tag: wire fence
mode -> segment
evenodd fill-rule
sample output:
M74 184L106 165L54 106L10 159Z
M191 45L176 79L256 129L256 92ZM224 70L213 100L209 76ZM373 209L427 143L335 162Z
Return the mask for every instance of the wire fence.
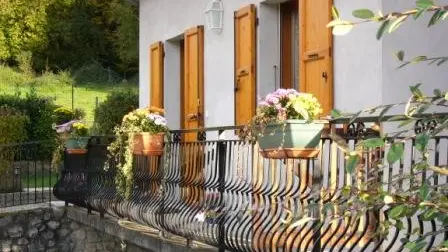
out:
M59 179L59 171L56 169L52 169L51 162L51 155L47 155L43 154L53 141L37 141L15 144L8 144L0 145L0 208L40 203L51 202L53 198L53 187Z

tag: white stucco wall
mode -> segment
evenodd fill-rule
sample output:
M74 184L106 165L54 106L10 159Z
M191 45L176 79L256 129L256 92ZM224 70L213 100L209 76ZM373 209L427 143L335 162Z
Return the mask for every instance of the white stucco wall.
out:
M205 29L204 38L204 72L205 126L211 126L234 125L234 11L251 3L257 5L257 13L261 20L257 33L258 38L257 43L258 51L267 52L257 57L258 79L257 95L261 97L275 89L275 77L274 66L279 66L278 49L278 14L276 5L259 5L264 0L224 0L223 4L224 8L224 27L221 33ZM180 105L179 100L179 71L178 66L175 62L178 58L178 52L175 45L175 39L183 34L185 30L194 26L205 24L204 12L210 0L196 0L192 1L178 0L140 0L140 107L147 106L149 102L149 50L149 46L156 41L169 41L166 46L165 67L165 106L170 128L179 128ZM278 69L276 77L279 78Z
M415 22L412 18L401 26L397 31L384 37L383 41L382 62L382 88L383 90L382 103L387 104L407 100L410 95L409 86L422 82L422 89L430 95L435 88L447 91L448 87L448 63L438 67L435 65L429 65L426 63L415 64L396 70L400 63L392 54L400 50L405 50L405 59L410 59L416 56L422 55L431 56L448 56L448 22L444 21L430 28L427 27L431 15L427 15L416 21ZM415 1L403 0L383 0L383 8L385 13L413 8L415 5ZM439 5L448 5L448 0L439 0L435 2Z
M354 111L380 104L404 101L409 96L408 86L420 82L424 83L424 90L430 91L436 87L447 90L448 84L442 82L448 78L447 64L441 67L428 66L424 63L396 70L399 63L392 54L402 48L410 58L419 55L448 55L448 35L445 31L448 25L446 21L430 29L426 28L428 17L424 20L417 22L411 20L394 33L386 36L383 40L377 41L375 35L378 27L378 23L364 24L356 27L348 35L334 38L334 94L335 108L347 111ZM257 30L257 98L261 98L279 86L279 18L278 7L271 3L277 3L283 0L224 0L224 28L221 34L205 29L204 59L205 127L220 126L234 124L234 11L251 3L256 4L259 23ZM140 106L146 106L149 102L149 45L156 41L164 41L166 50L165 65L165 105L170 128L180 128L179 46L177 41L186 29L199 25L204 25L204 11L210 0L140 0ZM343 18L352 18L352 11L359 8L369 8L376 12L381 9L384 13L413 7L415 1L405 0L334 0ZM448 0L439 0L438 4L448 4Z
M348 34L344 36L336 36L333 43L334 51L334 107L346 111L351 111L380 104L382 91L381 86L381 71L382 59L381 55L382 45L381 41L377 41L375 36L377 27L377 24L365 24L354 29ZM381 5L381 0L335 0L334 3L340 13L341 18L351 19L353 10L363 8L368 8L378 12Z

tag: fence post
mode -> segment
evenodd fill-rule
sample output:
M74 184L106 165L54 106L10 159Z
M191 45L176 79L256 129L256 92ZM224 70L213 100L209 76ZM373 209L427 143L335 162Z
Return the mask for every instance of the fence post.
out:
M218 190L220 194L220 203L219 207L220 213L218 228L218 238L219 252L225 252L225 225L224 227L225 220L224 205L225 207L224 196L225 189L226 163L226 152L227 146L225 141L220 140L217 145L218 167Z
M312 252L321 252L321 227L320 220L321 216L320 211L320 200L318 195L314 200L318 205L319 207L314 208L311 212L312 216L315 220L312 226L313 230L312 240L314 245L312 248ZM317 196L319 193L322 188L322 168L320 162L316 162L312 159L307 159L307 168L309 163L313 164L312 165L312 192L316 193Z
M73 112L74 110L74 83L72 83L71 88L71 108Z

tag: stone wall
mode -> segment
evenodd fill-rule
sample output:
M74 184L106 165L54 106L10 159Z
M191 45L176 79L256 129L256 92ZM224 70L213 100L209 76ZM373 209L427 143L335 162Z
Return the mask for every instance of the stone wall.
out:
M67 217L66 208L57 208L39 209L25 212L7 213L0 214L0 252L21 251L35 252L33 251L64 252L81 251L85 252L96 251L126 251L133 252L148 251L133 245L127 244L119 238L98 231L71 219Z

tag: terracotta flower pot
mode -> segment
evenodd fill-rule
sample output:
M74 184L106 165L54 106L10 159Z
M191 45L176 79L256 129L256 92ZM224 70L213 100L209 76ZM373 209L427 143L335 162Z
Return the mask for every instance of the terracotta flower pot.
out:
M152 156L159 156L163 154L164 146L164 133L153 134L146 132L140 132L142 133L135 134L134 137L134 154Z
M283 126L283 124L277 125L268 125L258 140L262 156L266 158L276 159L295 158L315 158L320 152L319 144L321 139L321 134L323 130L325 123L324 121L307 122L303 120L287 120Z
M68 154L83 154L87 153L87 147L90 137L73 137L68 139L67 139L65 143L66 150Z

